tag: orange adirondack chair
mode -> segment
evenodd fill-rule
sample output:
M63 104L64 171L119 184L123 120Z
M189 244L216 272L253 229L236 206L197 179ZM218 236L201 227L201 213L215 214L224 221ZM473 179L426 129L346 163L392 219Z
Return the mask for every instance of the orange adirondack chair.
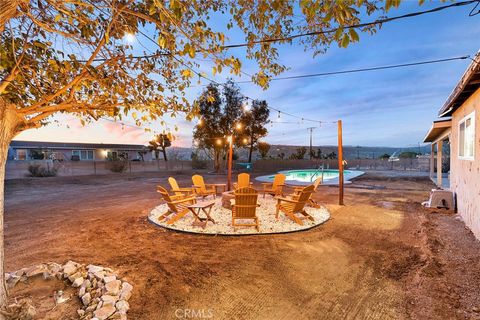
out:
M256 208L259 206L257 202L258 198L258 192L254 189L250 187L245 187L234 190L235 198L235 203L232 207L232 225L234 228L238 226L254 226L259 232L259 222L258 218L256 214ZM253 223L237 223L236 220L253 220Z
M199 175L193 175L192 178L193 186L195 194L204 198L212 194L215 199L216 197L216 191L215 186L211 185L205 184L203 177Z
M237 189L247 187L251 187L250 176L248 173L242 173L238 175L237 179L237 183L234 183L234 189Z
M175 215L171 219L167 221L167 224L172 224L180 219L190 212L188 206L196 203L196 199L195 196L185 197L179 198L178 196L170 195L166 189L161 186L157 186L157 190L162 196L168 206L168 210L164 214L159 217L159 220L162 220L173 214Z
M193 188L180 188L175 178L169 176L168 181L171 187L171 191L174 192L175 196L182 197L184 197L190 195L194 193Z
M270 194L274 196L278 196L283 194L283 188L285 185L286 176L283 174L276 174L272 183L262 183L263 187L263 196L265 199L265 194Z
M293 198L277 197L276 214L276 218L277 220L280 211L284 212L286 216L298 224L303 225L302 219L306 218L314 221L314 218L305 212L304 208L310 197L314 189L314 185L311 185L306 187L299 193L298 198L294 199ZM303 216L298 218L297 214L301 214Z
M317 201L312 198L313 193L315 193L316 192L318 187L323 181L322 177L318 177L313 183L314 189L312 194L308 200L307 204L315 208L320 208L320 206ZM297 199L304 188L305 187L294 187L294 190L291 196L293 199Z

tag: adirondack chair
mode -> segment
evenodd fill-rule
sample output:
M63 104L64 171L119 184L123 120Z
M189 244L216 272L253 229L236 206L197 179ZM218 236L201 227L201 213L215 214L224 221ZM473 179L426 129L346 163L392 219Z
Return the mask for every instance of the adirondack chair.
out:
M315 193L316 192L318 187L322 182L322 177L318 177L313 183L314 189L312 194L308 200L307 204L312 207L316 208L320 208L320 206L317 201L312 198L314 192ZM299 196L304 188L305 187L294 187L294 190L291 196L293 200L294 199L298 199Z
M259 232L259 222L258 218L256 214L256 208L259 206L257 202L258 198L258 192L254 189L250 187L243 187L235 190L235 203L232 207L232 225L234 228L238 226L254 226ZM253 220L253 223L237 223L236 220Z
M170 215L175 214L171 219L167 221L167 224L172 224L180 219L190 212L188 206L196 203L196 199L195 196L185 197L181 198L177 198L169 194L167 190L161 186L157 186L157 192L159 192L168 206L168 210L164 214L159 217L159 221L168 218Z
M285 185L286 176L283 174L276 174L272 183L262 183L263 187L263 196L265 199L265 194L270 194L274 196L284 195L283 194L283 188Z
M216 198L216 190L215 186L211 185L205 184L203 177L199 175L193 175L192 178L193 186L195 194L204 198L211 195L215 198Z
M237 179L237 183L234 183L234 189L237 189L251 186L250 177L251 176L247 173L242 173L238 175Z
M279 213L280 211L284 212L286 216L298 224L303 225L302 219L306 218L315 221L309 214L305 212L304 208L314 189L313 184L304 188L300 193L296 199L283 197L276 197L277 201L276 210L276 219L278 219ZM301 214L303 216L298 218L297 214Z
M194 193L193 189L191 188L180 188L175 178L169 176L168 181L171 187L171 192L174 192L175 196L178 197L185 197Z

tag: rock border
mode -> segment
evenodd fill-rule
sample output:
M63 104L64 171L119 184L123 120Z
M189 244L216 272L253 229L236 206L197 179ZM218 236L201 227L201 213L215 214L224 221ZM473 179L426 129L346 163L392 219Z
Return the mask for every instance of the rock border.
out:
M30 278L42 275L45 280L56 278L60 280L68 281L73 288L78 288L78 296L83 306L76 311L80 319L102 320L111 319L119 319L123 320L127 319L127 313L130 307L128 301L132 294L133 286L126 281L121 279L112 269L105 267L90 264L86 265L72 261L69 261L63 265L54 262L44 263L5 274L6 283L8 288L13 288L20 281L25 282ZM57 303L61 303L61 295L56 297Z
M167 205L164 203L153 208L147 216L147 220L151 223L157 226L168 230L185 233L206 235L219 236L255 236L281 234L306 231L319 226L326 222L330 219L330 213L326 207L320 206L319 208L307 207L305 209L314 219L313 221L305 220L303 225L300 225L287 218L284 214L281 214L278 219L275 219L275 202L274 198L267 197L266 199L260 198L259 200L260 206L257 210L257 215L260 221L260 229L258 232L254 227L240 228L233 228L231 224L231 211L222 207L222 199L216 199L215 204L210 213L211 217L215 220L215 224L209 222L205 228L192 225L194 218L191 212L181 219L170 225L167 223L166 219L159 219L168 209Z

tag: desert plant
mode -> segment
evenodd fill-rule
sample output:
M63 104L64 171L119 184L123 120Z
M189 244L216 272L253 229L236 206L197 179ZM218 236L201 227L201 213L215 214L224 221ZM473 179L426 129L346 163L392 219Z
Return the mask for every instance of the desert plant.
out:
M207 167L207 161L203 159L200 158L196 152L192 152L191 156L192 162L192 169L206 169Z
M300 147L296 149L296 152L290 155L290 159L304 159L305 153L306 155L307 149L304 147Z
M271 145L266 142L258 142L257 145L258 150L262 159L264 159L266 158L269 151L271 147Z
M33 164L35 165L29 165L28 169L30 178L31 177L49 177L56 176L57 174L57 169L53 167L52 168L43 166L38 164Z

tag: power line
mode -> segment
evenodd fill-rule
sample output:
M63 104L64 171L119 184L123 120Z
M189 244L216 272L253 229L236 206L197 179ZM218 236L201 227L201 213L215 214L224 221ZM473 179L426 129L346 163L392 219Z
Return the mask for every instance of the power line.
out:
M418 11L398 16L380 19L370 22L356 24L319 31L315 31L304 33L300 33L284 37L270 38L254 41L236 44L219 46L218 48L222 50L251 46L256 44L280 42L284 42L303 37L325 34L333 33L340 29L351 29L362 28L374 25L377 25L401 19L414 17L426 14L437 12L451 8L469 5L476 2L476 6L472 10L469 16L473 16L479 13L472 14L476 7L480 4L480 0L468 0L438 7L431 9L422 11ZM137 59L152 58L162 56L178 55L178 52L159 52L154 54L135 56L127 57L127 59ZM110 60L107 58L99 58L94 60L95 62ZM196 50L197 53L202 51Z
M222 46L221 49L226 49L242 47L249 46L256 44L278 42L282 42L302 37L332 33L336 32L339 29L351 29L367 27L368 26L381 24L401 19L413 17L425 14L437 12L454 7L457 7L469 5L473 3L477 3L476 7L480 2L480 0L470 0L468 1L464 1L442 6L427 10L414 12L398 16L387 18L382 19L378 19L372 22L363 23L347 26L335 28L327 30L310 32L306 33L301 33L285 37L266 39L244 43L231 45Z
M452 61L457 60L461 60L470 59L469 55L464 56L448 58L432 60L421 61L417 62L392 65L373 67L345 70L336 71L310 74L291 76L271 78L270 77L269 81L287 80L305 78L324 76L333 75L353 73L372 71L405 67L420 65L431 64ZM236 81L236 83L252 83L252 80L245 80L243 81Z

